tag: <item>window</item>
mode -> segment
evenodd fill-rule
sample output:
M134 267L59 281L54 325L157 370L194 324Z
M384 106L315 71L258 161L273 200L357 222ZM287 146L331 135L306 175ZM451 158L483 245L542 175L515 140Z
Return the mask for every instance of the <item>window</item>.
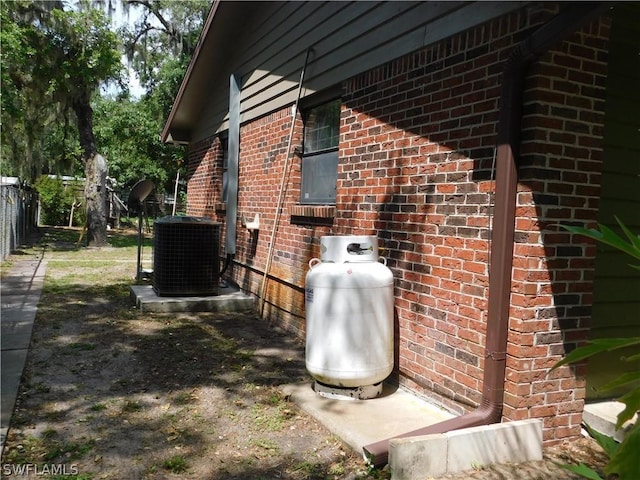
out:
M338 152L340 117L340 109L341 103L339 99L309 109L304 116L304 140L302 162L302 181L301 204L335 204L336 198L336 189L338 158Z

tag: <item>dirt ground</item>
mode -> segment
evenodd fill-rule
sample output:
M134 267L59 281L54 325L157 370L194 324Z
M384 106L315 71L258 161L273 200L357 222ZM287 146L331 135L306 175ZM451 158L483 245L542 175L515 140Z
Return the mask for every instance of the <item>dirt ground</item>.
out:
M78 248L75 243L79 232L66 229L46 229L37 244L22 254L43 256L47 263L47 277L38 310L27 365L2 460L3 478L110 479L231 479L390 479L390 471L373 469L321 425L300 410L282 394L279 386L307 379L302 342L251 314L158 314L140 313L128 299L136 264L135 233L112 233L111 246L99 249ZM544 461L520 465L486 467L441 479L577 479L554 462L582 462L601 468L604 459L599 448L587 439L548 450ZM7 465L39 465L28 475L7 475ZM53 465L66 470L44 475Z

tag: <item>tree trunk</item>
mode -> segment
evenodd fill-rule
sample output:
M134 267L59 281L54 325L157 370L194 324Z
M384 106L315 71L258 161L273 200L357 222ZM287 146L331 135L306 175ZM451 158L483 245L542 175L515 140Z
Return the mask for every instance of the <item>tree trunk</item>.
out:
M85 164L85 188L84 192L87 210L87 217L86 221L87 231L87 239L89 246L103 246L107 245L107 225L106 202L106 180L108 171L107 162L100 154L96 153L95 155L87 160Z
M106 181L108 170L107 162L97 151L92 124L93 111L90 105L90 94L86 93L78 96L73 102L72 106L76 114L78 124L79 140L83 150L83 161L85 168L85 188L84 192L86 204L86 214L87 240L89 246L102 246L107 245L107 224L106 201L107 189Z

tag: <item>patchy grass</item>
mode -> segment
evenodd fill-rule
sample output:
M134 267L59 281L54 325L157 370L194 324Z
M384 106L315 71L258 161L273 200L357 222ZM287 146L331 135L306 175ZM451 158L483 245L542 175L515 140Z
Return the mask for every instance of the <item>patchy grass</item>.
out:
M105 410L108 408L106 404L102 402L98 402L98 403L91 405L90 409L95 412L100 412Z
M131 305L128 291L135 280L136 232L110 232L110 246L98 249L77 247L78 229L45 229L40 242L2 265L10 265L26 255L44 259L48 264L44 289L38 309L31 346L2 461L13 466L60 463L77 465L78 474L64 475L64 479L140 480L199 479L252 480L281 478L291 480L384 480L390 477L389 471L369 468L357 454L346 448L333 435L280 394L280 385L307 379L302 344L251 314L217 313L144 314ZM445 475L446 480L491 479L571 478L554 463L576 462L603 464L601 452L575 441L572 449L559 449L539 465L493 466L466 473ZM265 350L279 352L274 355L256 354Z
M109 248L78 248L79 229L47 229L31 253L44 256L48 266L32 339L32 345L2 461L14 464L74 463L78 466L77 479L187 479L222 478L226 480L286 478L292 479L371 478L359 455L345 449L326 429L298 409L279 393L279 385L306 379L301 343L250 314L222 314L206 313L152 314L139 312L129 301L130 286L134 283L137 237L130 232L110 232ZM253 353L266 347L287 352L270 357Z
M181 455L175 455L168 459L163 462L163 468L173 473L179 474L187 471L189 467L186 459Z

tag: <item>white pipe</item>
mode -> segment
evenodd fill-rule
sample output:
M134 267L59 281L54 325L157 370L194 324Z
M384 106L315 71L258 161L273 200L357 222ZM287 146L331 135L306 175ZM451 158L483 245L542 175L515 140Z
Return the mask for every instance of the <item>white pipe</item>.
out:
M179 172L177 172L175 184L174 193L174 202L172 212L172 216L175 216L176 212L177 202L178 188L179 176Z

